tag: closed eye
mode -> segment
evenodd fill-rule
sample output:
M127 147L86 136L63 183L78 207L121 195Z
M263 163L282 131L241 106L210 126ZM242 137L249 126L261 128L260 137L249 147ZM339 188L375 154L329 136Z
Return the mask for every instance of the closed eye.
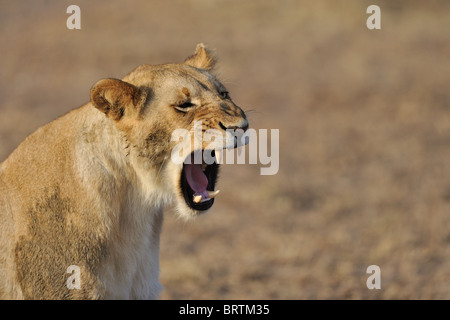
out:
M191 102L187 101L188 102L184 102L178 105L173 106L176 107L174 108L180 111L185 112L190 108L196 105Z

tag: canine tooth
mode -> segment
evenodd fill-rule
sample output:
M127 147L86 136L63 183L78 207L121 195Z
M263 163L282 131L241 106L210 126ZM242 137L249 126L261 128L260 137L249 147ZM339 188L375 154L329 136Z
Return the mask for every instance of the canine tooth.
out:
M200 203L200 202L202 199L202 195L194 195L193 198L193 202L196 203Z
M223 151L221 150L215 150L216 163L219 164L220 164L222 159L222 155Z
M207 191L209 198L211 199L217 196L217 195L220 191L221 190L218 190L214 191Z

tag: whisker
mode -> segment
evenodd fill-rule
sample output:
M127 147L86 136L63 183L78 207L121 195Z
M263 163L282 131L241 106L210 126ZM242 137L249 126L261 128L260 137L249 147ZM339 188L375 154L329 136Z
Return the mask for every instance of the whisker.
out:
M156 180L158 180L161 170L167 159L168 158L164 158L163 162L161 163L163 164L161 164L156 177Z

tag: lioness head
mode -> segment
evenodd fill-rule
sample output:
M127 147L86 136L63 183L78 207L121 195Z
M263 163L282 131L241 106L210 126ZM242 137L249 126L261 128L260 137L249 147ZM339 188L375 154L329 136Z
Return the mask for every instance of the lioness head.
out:
M247 129L249 125L244 112L231 99L224 85L211 73L216 63L216 57L202 44L198 44L194 54L180 64L150 65L141 65L121 80L115 79L103 79L96 83L91 90L91 103L109 118L123 134L126 144L124 152L139 182L147 192L157 191L167 198L174 199L179 213L186 217L192 217L211 208L214 202L219 166L218 156L224 148L234 148L238 146L241 136Z

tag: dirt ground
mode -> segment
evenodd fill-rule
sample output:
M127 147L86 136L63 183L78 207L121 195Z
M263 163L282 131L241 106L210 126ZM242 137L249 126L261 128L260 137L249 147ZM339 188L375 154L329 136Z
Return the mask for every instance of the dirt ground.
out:
M88 101L90 87L101 78L122 77L138 65L181 61L192 53L197 43L203 42L216 50L220 58L218 73L236 103L248 112L251 128L279 131L279 156L279 172L274 175L260 175L263 164L223 165L219 188L221 192L212 210L191 222L181 221L171 209L166 212L161 243L161 281L164 287L161 299L450 299L450 1L376 1L381 11L381 30L368 30L366 8L375 1L228 0L113 1L3 1L0 5L0 162L27 136L45 123ZM66 8L75 3L81 8L81 30L68 30ZM366 268L371 265L380 266L381 289L368 290Z

